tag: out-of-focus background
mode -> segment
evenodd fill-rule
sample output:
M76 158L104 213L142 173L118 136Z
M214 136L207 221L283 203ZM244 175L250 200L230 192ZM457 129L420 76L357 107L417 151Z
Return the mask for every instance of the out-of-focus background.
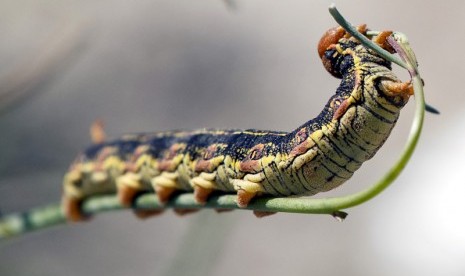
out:
M76 153L89 143L88 127L97 117L105 120L107 132L114 136L124 133L185 128L249 128L290 130L317 114L338 85L338 81L325 72L316 53L316 44L324 31L336 24L327 12L328 1L208 0L204 1L153 0L147 1L0 1L0 97L6 102L0 115L0 208L5 214L60 200L62 176ZM128 212L116 212L95 217L91 222L59 227L32 234L0 244L0 275L248 275L465 275L465 237L465 176L463 169L465 162L465 117L463 79L465 58L463 54L465 1L394 1L339 1L338 8L353 24L366 23L374 30L394 29L407 34L416 53L426 85L427 101L442 111L440 116L428 114L418 149L402 175L387 191L368 203L350 210L347 220L340 224L329 216L286 214L257 219L249 211L237 211L220 215L208 210L182 218L168 211L160 217L140 222ZM379 178L396 159L405 142L412 118L413 104L409 103L391 137L374 159L365 164L347 184L324 196L346 194L370 185ZM409 77L402 70L397 70L404 80Z

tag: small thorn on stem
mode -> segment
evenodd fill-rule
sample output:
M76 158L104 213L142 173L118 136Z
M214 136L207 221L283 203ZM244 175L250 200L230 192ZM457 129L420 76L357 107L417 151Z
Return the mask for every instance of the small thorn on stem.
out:
M428 104L425 104L425 111L426 111L433 114L439 115L440 113L440 111L434 107Z
M340 222L343 222L348 215L348 213L340 211L334 211L331 215L337 220Z

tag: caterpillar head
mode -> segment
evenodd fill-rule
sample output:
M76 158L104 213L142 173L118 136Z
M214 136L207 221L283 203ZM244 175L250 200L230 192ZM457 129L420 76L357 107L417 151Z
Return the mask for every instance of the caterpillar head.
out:
M341 78L345 68L349 65L348 62L344 62L345 50L349 48L353 49L361 43L349 34L341 27L334 27L325 32L318 44L318 53L326 70L334 76L338 78ZM392 31L384 31L371 38L373 42L377 44L384 49L392 53L396 52L388 43L387 39L392 33ZM365 24L364 24L357 27L357 31L365 35L368 30Z
M326 70L330 73L337 78L342 78L342 73L341 66L343 62L343 56L341 53L344 49L341 44L342 40L348 42L351 37L342 27L334 27L325 32L319 42L318 47L318 53L321 59ZM365 34L367 30L366 25L361 25L357 27L357 28L360 33ZM353 43L360 44L354 40L350 42L352 42Z
M335 27L326 31L321 38L318 44L318 52L319 56L323 59L325 57L323 57L326 51L335 47L339 40L344 37L347 33L342 27Z

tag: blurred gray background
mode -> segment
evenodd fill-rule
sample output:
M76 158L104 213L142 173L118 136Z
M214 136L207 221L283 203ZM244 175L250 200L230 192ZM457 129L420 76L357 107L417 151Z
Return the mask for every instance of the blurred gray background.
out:
M338 85L338 81L325 72L316 53L316 44L324 31L336 24L327 12L328 1L267 1L263 0L235 1L208 0L202 1L153 0L147 1L56 1L0 1L0 86L31 75L39 79L23 89L30 97L0 113L0 209L6 213L60 200L62 176L76 153L89 144L88 127L96 118L104 119L108 133L115 137L123 133L181 128L248 128L291 130L317 114ZM54 228L0 244L0 275L263 275L465 275L465 223L463 217L465 206L465 146L465 117L463 79L465 58L463 54L465 1L390 1L337 1L340 10L353 24L366 23L374 30L393 29L407 34L416 53L426 85L427 101L442 111L441 116L427 115L423 135L414 157L398 180L381 195L368 203L349 210L350 216L341 224L329 216L281 214L258 220L249 211L237 211L220 215L208 210L181 218L168 211L160 217L140 222L128 212L116 212L95 217L91 222ZM413 101L407 106L386 146L346 184L325 196L349 194L375 182L396 159L407 138L413 111ZM35 60L55 54L67 56L47 76ZM409 79L404 70L397 70L403 79Z

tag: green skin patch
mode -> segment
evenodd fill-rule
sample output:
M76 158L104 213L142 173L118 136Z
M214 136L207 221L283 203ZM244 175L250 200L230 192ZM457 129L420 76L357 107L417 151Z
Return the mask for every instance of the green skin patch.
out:
M211 192L227 193L238 192L238 206L245 207L254 196L265 195L277 196L310 195L333 189L348 180L364 161L370 159L385 142L396 122L401 108L407 103L409 94L405 91L398 91L402 82L391 72L390 63L362 45L353 38L342 37L325 49L322 58L325 67L332 75L341 78L341 83L320 114L291 132L248 130L214 130L178 131L130 135L114 141L106 141L95 144L79 155L64 178L64 210L70 220L79 220L83 218L80 212L80 203L91 195L117 193L123 205L130 205L138 193L155 191L161 202L166 202L172 194L181 191L194 191L197 202L205 202Z

